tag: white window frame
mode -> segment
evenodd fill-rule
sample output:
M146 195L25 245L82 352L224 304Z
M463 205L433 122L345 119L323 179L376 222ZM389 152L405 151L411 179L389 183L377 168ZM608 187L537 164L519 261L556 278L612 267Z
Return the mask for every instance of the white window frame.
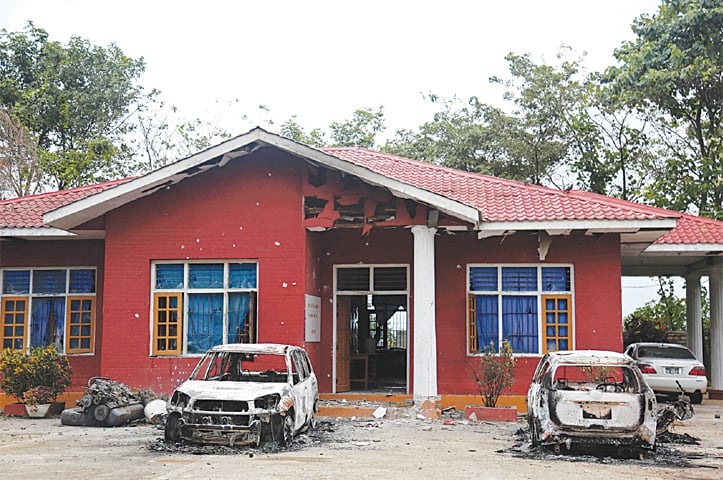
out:
M68 356L91 356L95 355L96 338L92 338L92 351L80 353L66 353L67 347L67 327L69 306L68 301L68 297L94 297L93 310L95 314L95 318L93 318L93 337L97 334L97 324L98 306L97 302L98 278L98 269L94 266L58 266L49 267L46 266L42 267L13 267L0 269L0 282L3 282L5 273L11 271L30 271L29 284L29 293L15 294L7 294L3 293L3 284L0 283L0 302L3 302L6 297L11 297L15 298L26 297L28 302L26 324L25 328L27 328L25 344L23 347L23 352L28 352L31 344L33 298L64 298L65 304L63 326L64 324L63 347L59 353ZM53 271L56 270L66 270L64 293L34 293L33 288L34 276L36 271ZM94 292L90 293L70 293L70 270L91 270L95 272Z
M500 263L473 263L466 266L466 293L465 297L466 323L466 349L468 357L484 356L484 352L471 352L470 339L470 309L468 303L469 295L498 296L497 314L498 328L498 345L503 339L502 296L536 296L537 302L537 324L538 328L537 353L527 352L513 353L513 356L528 357L539 357L543 355L543 331L544 325L542 297L548 295L570 295L571 300L570 309L570 335L571 339L570 350L575 350L576 327L575 308L575 273L573 264L559 263L524 263L520 264ZM529 267L535 267L537 271L537 289L528 291L506 291L502 289L502 270L506 267L518 268ZM554 268L557 267L570 268L570 291L548 291L542 290L542 268ZM471 290L470 279L471 269L477 267L492 267L497 268L497 291L487 290L483 291L477 290Z
M258 300L259 280L259 266L257 260L241 259L195 259L193 260L159 260L151 262L151 296L149 322L150 337L149 342L149 355L156 357L173 357L178 355L154 355L153 348L154 329L155 325L154 298L157 293L182 293L182 323L183 327L181 356L192 357L200 357L206 352L192 353L187 353L188 333L188 321L189 295L200 293L223 293L223 330L222 334L223 344L228 344L228 313L229 293L255 293ZM224 264L223 288L189 288L189 273L191 264ZM183 287L170 289L156 289L156 265L163 265L183 264ZM254 264L256 268L256 288L229 288L229 273L231 264ZM258 329L258 302L254 305L255 321Z

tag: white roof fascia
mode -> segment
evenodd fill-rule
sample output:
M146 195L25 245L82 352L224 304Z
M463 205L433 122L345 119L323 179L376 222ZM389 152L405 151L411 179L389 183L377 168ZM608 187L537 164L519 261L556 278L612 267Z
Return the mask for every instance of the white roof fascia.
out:
M356 176L371 184L387 188L399 197L412 199L432 206L445 213L475 225L479 222L479 211L475 208L447 198L387 177L355 164L277 135L269 133L259 127L247 133L137 178L46 213L43 217L44 223L60 228L69 229L95 218L115 208L152 193L148 190L163 184L170 179L193 167L258 141L321 164ZM219 165L225 164L228 160L224 158Z
M687 252L696 253L702 253L716 251L723 252L723 244L709 244L699 243L697 244L661 244L651 245L644 250L645 253L683 253Z
M48 228L45 227L41 228L0 228L0 237L76 237L77 235L71 232L56 228Z
M673 229L676 225L676 218L666 218L662 219L622 220L588 220L516 221L494 222L481 222L478 229L482 232L486 230L498 231L545 230L549 231L562 230L585 230L591 233L610 233L624 232L629 233L636 230L656 228L665 229Z

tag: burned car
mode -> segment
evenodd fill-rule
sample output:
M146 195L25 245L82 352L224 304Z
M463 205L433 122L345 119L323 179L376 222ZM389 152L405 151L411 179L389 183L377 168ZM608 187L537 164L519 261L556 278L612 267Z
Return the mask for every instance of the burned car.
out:
M231 446L245 444L260 445L265 442L274 441L283 446L290 445L295 434L314 425L318 399L318 382L306 353L301 347L273 344L229 344L213 347L202 357L189 379L176 389L167 405L168 413L165 430L165 439L168 443L183 440L195 443L221 444Z
M575 446L608 445L640 452L655 449L657 400L633 360L626 355L616 352L588 350L584 351L561 351L544 354L538 365L528 391L527 404L531 442L533 446L542 445L552 446L558 452L563 444L568 450Z

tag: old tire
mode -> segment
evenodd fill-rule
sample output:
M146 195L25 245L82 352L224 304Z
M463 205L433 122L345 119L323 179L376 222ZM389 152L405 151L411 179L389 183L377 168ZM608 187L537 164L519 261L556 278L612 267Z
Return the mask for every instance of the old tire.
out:
M180 439L180 433L181 427L180 414L177 412L173 412L168 416L166 421L164 438L166 443L177 443Z
M700 391L696 391L696 392L690 394L690 400L692 404L701 404L703 399L703 395Z

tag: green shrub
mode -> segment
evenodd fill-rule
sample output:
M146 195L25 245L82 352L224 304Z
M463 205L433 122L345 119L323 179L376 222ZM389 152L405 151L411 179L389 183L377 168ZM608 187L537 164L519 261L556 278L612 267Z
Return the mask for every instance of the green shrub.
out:
M58 395L64 392L71 383L72 369L67 358L58 354L57 346L52 345L31 349L28 355L18 350L6 349L0 353L0 386L6 393L22 402L27 391L42 386L48 389L47 395L48 401L54 401ZM35 393L43 393L36 390Z

